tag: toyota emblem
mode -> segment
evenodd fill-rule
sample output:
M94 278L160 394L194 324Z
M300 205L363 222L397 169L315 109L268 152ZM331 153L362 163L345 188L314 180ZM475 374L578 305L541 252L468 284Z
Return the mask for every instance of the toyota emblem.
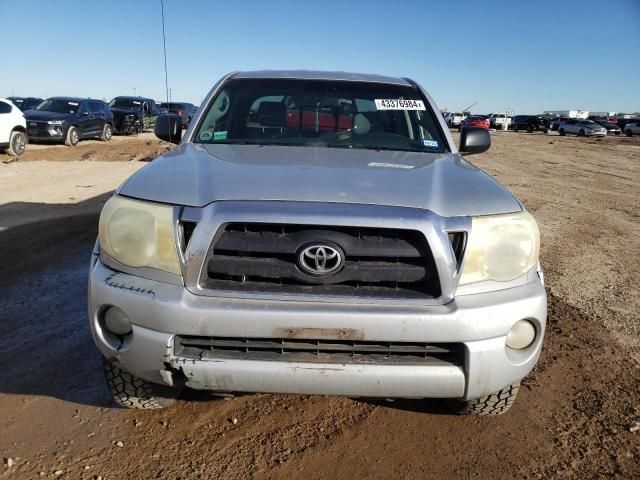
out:
M298 255L298 266L306 273L316 276L325 276L336 272L342 267L344 260L344 256L339 247L329 245L325 243L318 243L306 247L301 250Z

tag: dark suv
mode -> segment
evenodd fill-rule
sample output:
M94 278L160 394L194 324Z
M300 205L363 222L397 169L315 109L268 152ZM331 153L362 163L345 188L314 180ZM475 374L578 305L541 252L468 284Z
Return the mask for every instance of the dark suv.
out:
M24 112L28 110L32 109L38 106L43 100L43 99L35 97L8 97L9 100L22 111Z
M530 133L534 131L540 131L547 133L549 129L549 121L542 117L534 115L517 115L512 118L510 128L517 132L520 130L525 130Z
M197 111L197 107L191 103L183 102L171 102L167 103L161 103L160 106L167 109L169 113L175 114L181 116L183 128L187 128L190 124L191 120Z
M27 124L27 133L29 140L62 142L70 146L76 146L81 139L92 138L99 138L104 141L108 141L112 138L113 126L113 116L106 103L99 100L69 97L53 97L44 101L34 109L25 112Z
M160 114L167 113L165 109L161 109L153 99L144 97L118 96L109 102L109 107L113 113L115 132L119 134L141 133L146 128L153 127L156 117Z

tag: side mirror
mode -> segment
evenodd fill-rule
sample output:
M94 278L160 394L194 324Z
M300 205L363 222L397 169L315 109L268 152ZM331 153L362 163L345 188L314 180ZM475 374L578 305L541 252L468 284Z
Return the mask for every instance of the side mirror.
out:
M171 143L178 144L180 143L182 135L182 121L180 115L170 114L157 116L155 123L154 130L155 135L160 139Z
M489 133L486 129L479 127L466 126L462 128L460 136L460 143L459 150L462 155L467 155L481 153L489 149L491 145L491 138Z

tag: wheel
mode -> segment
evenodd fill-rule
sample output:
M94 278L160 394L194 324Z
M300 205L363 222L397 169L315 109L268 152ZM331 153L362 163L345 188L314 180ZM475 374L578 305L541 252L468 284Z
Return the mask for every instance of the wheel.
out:
M632 132L631 129L629 129L625 130L625 132L626 136L630 137L632 136Z
M115 402L122 407L133 409L157 409L166 407L172 404L181 391L183 387L170 387L154 384L138 378L125 371L103 358L103 367L107 385Z
M79 132L77 128L78 127L72 126L68 130L65 142L66 145L75 147L79 142Z
M543 128L543 133L546 134L550 131L549 130L548 128Z
M578 136L586 136L586 134L585 130L581 129L578 133Z
M520 131L519 130L517 123L515 126L514 124L513 130L516 132Z
M151 127L151 120L147 116L143 116L142 123L142 131Z
M99 138L103 141L107 142L111 140L113 133L113 131L112 126L108 123L106 123L103 128L102 136Z
M559 130L559 135L561 136L565 136L566 134L565 130L561 128Z
M498 391L480 398L464 401L454 400L450 403L456 413L463 415L473 414L478 415L500 415L506 413L511 407L515 401L519 390L520 382L506 387Z
M20 156L25 151L27 142L27 137L23 132L17 131L11 132L8 150L9 155L16 156Z

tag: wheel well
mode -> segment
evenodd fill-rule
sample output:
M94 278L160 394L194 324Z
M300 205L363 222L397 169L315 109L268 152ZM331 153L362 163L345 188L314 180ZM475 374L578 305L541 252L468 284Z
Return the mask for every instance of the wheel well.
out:
M19 125L12 129L12 133L14 131L18 131L24 133L26 133L26 129L23 127Z

